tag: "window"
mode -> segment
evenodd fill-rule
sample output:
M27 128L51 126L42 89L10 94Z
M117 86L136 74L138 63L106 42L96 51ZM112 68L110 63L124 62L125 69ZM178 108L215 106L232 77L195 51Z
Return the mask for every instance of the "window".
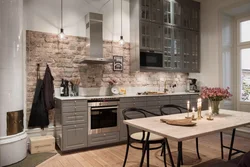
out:
M241 59L241 101L250 101L250 48L245 48L247 49L241 49L240 53Z
M250 40L250 20L246 20L248 21L244 21L240 22L240 42L249 42Z

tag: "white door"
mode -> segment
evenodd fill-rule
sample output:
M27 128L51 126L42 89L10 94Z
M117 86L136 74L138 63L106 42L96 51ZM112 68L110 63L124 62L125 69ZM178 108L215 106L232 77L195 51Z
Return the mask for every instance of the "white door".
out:
M237 20L237 110L245 111L249 111L250 113L250 17L246 17Z

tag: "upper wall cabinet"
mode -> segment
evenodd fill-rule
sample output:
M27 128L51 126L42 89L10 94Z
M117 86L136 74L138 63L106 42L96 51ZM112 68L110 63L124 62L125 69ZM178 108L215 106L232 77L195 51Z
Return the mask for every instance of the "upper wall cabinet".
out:
M131 52L131 66L132 72L140 70L158 70L180 72L199 72L200 68L200 36L199 32L200 16L200 3L190 0L130 0L130 30ZM143 60L143 63L139 62Z
M141 20L153 22L157 23L161 23L163 22L162 17L162 0L140 0L141 12L140 16Z

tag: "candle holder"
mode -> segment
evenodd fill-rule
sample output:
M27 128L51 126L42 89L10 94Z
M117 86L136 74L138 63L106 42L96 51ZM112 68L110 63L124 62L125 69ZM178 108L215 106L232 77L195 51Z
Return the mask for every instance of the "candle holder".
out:
M197 119L200 120L202 118L201 113L201 107L199 107L197 111Z
M209 109L207 120L213 121L211 120L215 119L213 118L213 114L210 106Z
M190 116L190 110L187 110L187 116L184 118L189 119L193 118Z
M197 118L199 121L202 117L201 114L201 110L202 106L201 108L202 104L201 98L200 97L197 101Z

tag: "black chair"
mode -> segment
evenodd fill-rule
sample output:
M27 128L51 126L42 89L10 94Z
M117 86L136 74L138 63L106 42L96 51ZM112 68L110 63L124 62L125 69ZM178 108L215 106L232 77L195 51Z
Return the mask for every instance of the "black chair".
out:
M182 113L182 110L187 111L187 108L184 108L184 107L172 104L166 104L168 105L164 105L160 107L160 108L161 115L167 115L179 113ZM198 138L196 138L196 150L198 159L200 159L199 151L198 142ZM183 158L181 155L181 162L183 166ZM182 147L182 143L181 146ZM182 148L180 149L182 150Z
M146 139L147 135L147 132L143 131L132 133L130 135L130 129L128 125L126 125L127 131L127 144L126 153L124 161L123 167L125 167L128 155L129 147L131 147L135 149L143 150L144 147L146 147L147 155L147 166L149 166L149 151L157 149L162 148L162 152L166 155L165 152L166 148L165 147L166 144L168 152L170 153L170 148L168 143L167 140L160 136L152 133L150 133L150 135L147 146L145 146ZM152 116L160 116L156 114L145 110L140 108L126 108L128 109L124 109L122 112L125 121L126 120L127 120L139 118L145 118L151 115ZM151 144L160 144L160 146L154 147L150 147ZM138 143L142 144L142 147L137 146L133 145L134 143ZM164 165L165 167L167 166L166 162L166 158L164 155Z

